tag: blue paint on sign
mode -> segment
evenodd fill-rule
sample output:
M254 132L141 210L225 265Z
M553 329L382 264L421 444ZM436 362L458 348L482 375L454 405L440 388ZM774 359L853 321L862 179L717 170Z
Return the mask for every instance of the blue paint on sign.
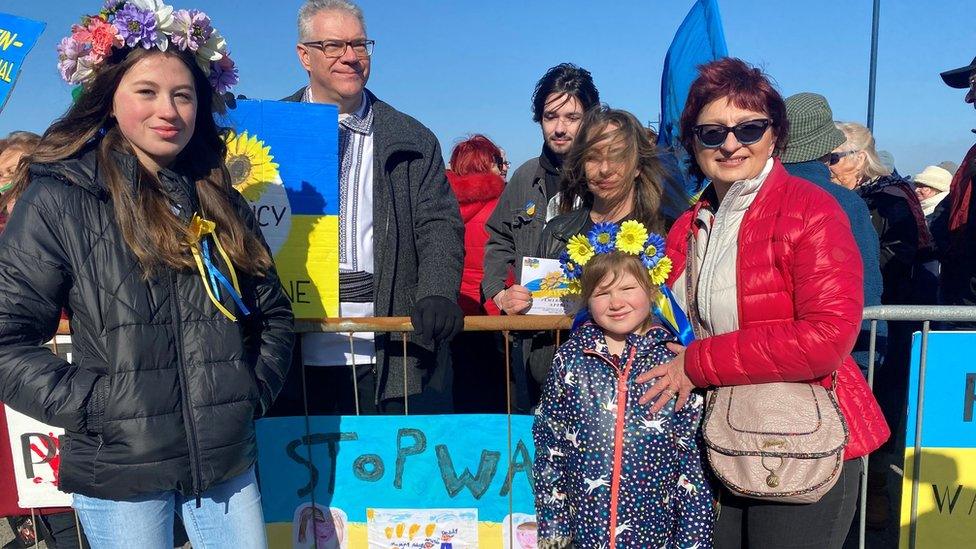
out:
M976 448L976 367L976 363L967 350L976 349L976 332L934 332L929 332L928 341L923 408L921 447L934 448ZM906 446L910 448L914 445L918 390L921 335L916 333L913 340L912 357L909 384Z
M28 53L35 44L45 28L46 23L19 17L4 13L0 13L0 112L11 93L24 61Z
M394 508L477 508L480 521L500 522L511 512L530 514L534 512L531 465L534 454L531 432L533 416L511 416L511 449L508 448L508 423L505 415L439 415L435 416L324 416L310 417L308 433L304 417L267 418L257 421L259 465L265 520L270 523L292 521L297 507L314 499L316 504L341 508L352 522L366 522L366 509L371 507Z

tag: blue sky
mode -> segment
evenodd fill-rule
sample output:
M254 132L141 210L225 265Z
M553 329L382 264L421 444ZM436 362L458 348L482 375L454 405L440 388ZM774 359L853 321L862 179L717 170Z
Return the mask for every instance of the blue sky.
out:
M485 133L508 151L514 166L537 154L542 143L538 125L531 122L530 97L534 84L548 67L567 60L590 69L605 103L634 112L643 121L658 120L661 67L673 34L693 1L689 0L626 0L597 3L587 0L408 1L362 0L370 37L377 41L369 86L378 96L429 126L440 140L446 156L457 139L474 132ZM976 54L976 11L971 0L882 0L875 132L880 148L893 152L900 172L910 174L946 159L958 162L975 139L976 109L963 103L964 91L950 89L941 82L938 72L967 64ZM763 67L773 77L783 95L812 90L828 97L837 119L865 122L866 112L872 0L719 0L730 53ZM296 13L301 0L175 0L174 7L204 9L225 36L242 74L237 91L253 98L277 99L292 93L308 80L294 54ZM70 89L57 75L55 45L83 12L97 12L102 0L0 0L0 11L48 22L48 27L26 61L24 71L0 118L0 136L18 128L40 132L68 107Z

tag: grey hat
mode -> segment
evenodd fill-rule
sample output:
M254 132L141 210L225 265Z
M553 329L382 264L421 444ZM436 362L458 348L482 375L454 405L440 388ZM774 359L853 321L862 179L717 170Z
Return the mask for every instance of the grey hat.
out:
M789 129L787 147L780 156L782 163L799 163L818 159L830 153L847 140L842 131L835 126L831 109L825 97L816 93L797 93L785 100Z

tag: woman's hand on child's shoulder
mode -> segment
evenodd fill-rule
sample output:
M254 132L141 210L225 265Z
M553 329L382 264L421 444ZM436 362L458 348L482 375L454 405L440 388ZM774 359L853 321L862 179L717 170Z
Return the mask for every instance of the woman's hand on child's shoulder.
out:
M691 392L695 387L684 371L684 359L685 347L670 341L666 346L677 355L670 361L655 367L637 377L637 382L646 383L658 379L645 393L640 399L640 404L646 404L656 399L651 409L651 413L658 413L672 398L677 398L675 405L675 411L679 411L688 401Z

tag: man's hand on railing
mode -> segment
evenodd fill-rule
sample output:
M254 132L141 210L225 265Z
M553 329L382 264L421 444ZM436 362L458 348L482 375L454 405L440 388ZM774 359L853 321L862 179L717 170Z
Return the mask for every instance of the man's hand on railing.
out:
M498 308L508 315L517 315L524 314L531 308L532 302L532 296L530 291L523 286L515 284L493 296L493 300Z
M440 342L449 341L462 330L464 320L462 311L458 304L442 296L428 296L417 302L411 316L411 320L416 334L425 342Z

